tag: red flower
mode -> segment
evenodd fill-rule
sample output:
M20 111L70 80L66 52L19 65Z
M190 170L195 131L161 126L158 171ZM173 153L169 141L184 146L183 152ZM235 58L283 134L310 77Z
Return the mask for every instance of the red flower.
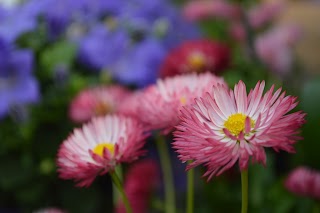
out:
M167 55L162 66L160 70L160 77L164 77L171 76L193 72L211 72L216 74L220 73L229 65L230 59L230 52L228 47L223 44L215 41L204 39L199 40L194 40L188 41L182 44L176 48L172 50L172 52Z

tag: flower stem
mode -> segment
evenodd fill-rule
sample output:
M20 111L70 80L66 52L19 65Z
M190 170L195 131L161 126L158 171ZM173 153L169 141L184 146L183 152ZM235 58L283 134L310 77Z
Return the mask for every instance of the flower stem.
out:
M187 173L187 204L186 213L193 213L194 207L194 169L190 169Z
M242 190L242 206L241 213L247 213L248 205L248 170L246 169L247 170L243 170L241 173Z
M122 183L120 179L116 173L115 170L114 172L110 172L111 177L113 182L119 191L122 197L123 202L127 213L132 213L132 210L128 199L123 188L123 187Z
M165 189L164 188L165 194L165 212L168 213L175 213L175 192L174 187L172 170L169 152L167 144L164 137L162 135L158 134L156 141L156 143L159 155L163 176L163 182Z
M121 194L118 189L118 188L114 182L113 183L112 185L113 189L113 201L114 207L119 202L121 195ZM116 173L118 177L121 182L123 181L122 173L122 169L121 165L119 165L115 167L115 173Z

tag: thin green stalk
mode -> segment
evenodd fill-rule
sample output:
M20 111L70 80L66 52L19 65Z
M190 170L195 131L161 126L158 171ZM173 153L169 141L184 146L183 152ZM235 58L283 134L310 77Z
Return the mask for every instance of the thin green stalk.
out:
M314 205L312 211L312 213L320 213L320 202L317 202L315 199L314 201Z
M114 184L115 184L119 191L122 197L123 202L126 210L126 213L132 213L132 210L128 199L123 188L123 186L120 179L116 173L117 172L110 172L111 177Z
M187 204L186 213L193 213L194 209L194 169L190 169L187 173Z
M121 197L121 195L118 189L118 188L114 182L113 183L112 185L113 189L113 201L114 207L118 203ZM115 167L115 172L119 178L120 181L123 182L122 172L122 168L121 165L119 165Z
M157 137L156 142L157 147L159 155L161 167L162 168L164 189L165 193L165 212L168 213L175 213L176 210L175 205L175 192L173 180L172 167L168 147L166 142L163 136L159 134Z
M243 170L241 173L242 190L242 206L241 213L247 213L248 205L248 170Z

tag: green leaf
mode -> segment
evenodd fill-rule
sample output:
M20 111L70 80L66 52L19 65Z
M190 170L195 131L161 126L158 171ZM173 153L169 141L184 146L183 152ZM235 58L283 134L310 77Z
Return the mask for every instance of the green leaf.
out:
M63 41L56 43L44 50L40 56L40 63L42 68L41 72L45 72L50 78L52 75L54 70L58 65L62 65L68 68L71 67L72 64L76 56L77 49L75 45L66 41Z

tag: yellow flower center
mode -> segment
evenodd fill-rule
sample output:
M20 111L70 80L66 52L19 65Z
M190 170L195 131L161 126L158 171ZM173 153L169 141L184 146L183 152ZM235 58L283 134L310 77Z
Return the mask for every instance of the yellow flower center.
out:
M238 136L245 128L246 115L245 115L241 113L237 113L228 117L228 118L224 123L224 127L232 134L236 136ZM254 127L255 123L250 117L250 123L251 128Z
M183 105L184 105L188 102L187 101L186 97L181 97L180 99L180 103Z
M196 53L192 53L188 58L189 65L190 65L192 69L195 69L195 71L201 71L201 69L205 66L206 62L206 60L204 56L203 55L203 54L195 52Z
M100 143L102 144L98 144L93 150L94 153L102 157L103 157L103 152L104 148L108 149L111 154L115 153L114 152L114 144L108 143Z
M95 107L95 114L98 115L105 115L112 111L111 107L107 104L102 102L99 102Z

